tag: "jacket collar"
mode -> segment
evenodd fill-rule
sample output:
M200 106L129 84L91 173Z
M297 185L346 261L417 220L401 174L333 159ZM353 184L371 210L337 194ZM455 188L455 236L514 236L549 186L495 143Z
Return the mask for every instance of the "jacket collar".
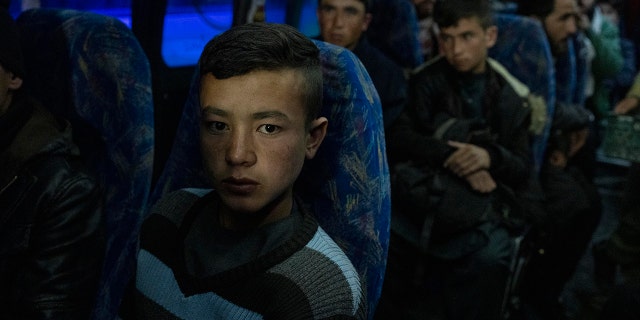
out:
M71 142L71 128L69 123L64 120L57 119L48 111L31 99L26 99L20 103L33 104L33 111L31 116L17 133L14 140L9 145L7 149L0 151L0 185L1 187L13 179L17 174L18 170L30 160L42 154L57 154L70 153L77 154L78 150ZM17 106L16 107L21 108L24 106Z

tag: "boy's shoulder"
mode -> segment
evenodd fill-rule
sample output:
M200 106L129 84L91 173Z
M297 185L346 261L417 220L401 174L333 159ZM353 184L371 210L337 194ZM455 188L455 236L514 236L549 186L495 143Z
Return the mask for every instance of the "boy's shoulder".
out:
M448 63L443 55L438 55L426 61L412 70L409 75L414 78L418 77L422 77L432 75L436 73L443 72L448 65Z
M523 98L528 97L531 93L529 87L517 78L510 73L508 69L495 59L489 57L487 59L487 63L489 67L505 80L508 85L514 90L517 95Z
M344 251L319 225L311 240L303 247L286 260L270 269L270 273L279 274L293 281L309 300L312 305L319 305L326 304L327 297L332 297L334 311L324 310L324 312L344 312L358 318L358 314L366 310L366 300L365 285L362 278Z
M149 214L156 214L167 218L177 226L180 226L185 215L198 200L211 193L213 189L187 188L176 190L168 193L157 201L153 206Z

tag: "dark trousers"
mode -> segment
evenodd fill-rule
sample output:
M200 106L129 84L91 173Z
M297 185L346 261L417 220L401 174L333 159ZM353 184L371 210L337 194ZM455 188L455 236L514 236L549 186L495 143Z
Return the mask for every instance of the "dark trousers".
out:
M500 319L501 307L512 254L513 240L508 230L498 222L486 222L466 232L430 243L431 252L423 256L418 251L398 236L391 237L385 280L381 298L374 319Z

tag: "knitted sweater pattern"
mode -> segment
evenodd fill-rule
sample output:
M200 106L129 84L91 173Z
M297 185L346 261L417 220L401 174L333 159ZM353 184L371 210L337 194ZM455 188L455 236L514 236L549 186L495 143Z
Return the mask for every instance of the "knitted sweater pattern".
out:
M190 228L188 209L210 190L198 189L184 189L173 193L155 206L153 213L143 226L136 276L136 311L138 319L359 319L366 319L366 299L359 275L343 251L317 223L311 215L303 211L304 218L301 228L289 239L271 251L245 264L202 278L190 275L186 270L183 248L183 241Z

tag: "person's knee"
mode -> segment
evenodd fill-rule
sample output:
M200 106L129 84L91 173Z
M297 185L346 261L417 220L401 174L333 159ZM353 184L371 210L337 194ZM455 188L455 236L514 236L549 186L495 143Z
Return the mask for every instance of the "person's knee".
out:
M481 227L480 229L488 239L487 244L475 253L473 258L475 266L480 269L503 270L508 270L513 255L514 241L508 230L496 223L492 223Z

